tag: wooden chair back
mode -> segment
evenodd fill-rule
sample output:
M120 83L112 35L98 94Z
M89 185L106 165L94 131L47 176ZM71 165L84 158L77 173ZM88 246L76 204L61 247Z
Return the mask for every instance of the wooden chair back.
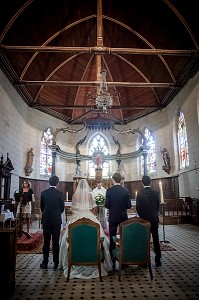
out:
M68 229L68 242L69 246L68 251L68 272L67 281L69 281L71 268L73 264L79 266L84 265L97 265L99 273L100 281L102 281L101 270L101 266L102 254L101 250L100 231L100 225L86 218L82 218L73 223L69 224Z
M141 218L137 217L133 217L128 219L128 220L121 223L119 229L119 247L113 250L113 256L119 263L119 280L121 280L121 275L122 265L144 265L149 268L150 276L153 280L153 276L151 267L150 250L151 228L151 224Z

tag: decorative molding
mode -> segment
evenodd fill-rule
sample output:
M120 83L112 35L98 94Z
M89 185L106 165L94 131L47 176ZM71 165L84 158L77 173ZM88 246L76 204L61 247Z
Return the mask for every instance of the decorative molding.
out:
M93 159L93 157L88 155L84 155L80 154L79 148L78 146L80 145L86 140L87 134L76 144L76 153L71 153L61 150L59 146L57 145L56 144L56 138L58 133L62 131L64 134L65 132L76 133L82 131L88 125L84 125L83 127L78 130L73 130L67 127L68 128L57 128L55 132L53 134L53 143L49 147L55 155L58 155L68 160L81 161L88 161ZM142 136L143 142L139 149L136 151L128 153L123 154L122 155L119 141L117 140L112 136L113 140L118 147L118 150L116 154L110 155L112 154L104 155L104 160L113 160L117 161L118 159L123 160L135 158L143 154L146 154L148 150L150 147L146 145L146 138L139 128L137 129L131 129L124 131L120 131L113 127L113 124L112 127L117 133L122 134L126 134L131 133L133 134L138 133Z
M83 127L77 130L78 129L70 129L69 127L63 128L57 128L55 132L54 131L53 136L52 143L55 143L56 144L55 138L56 139L58 133L62 131L63 133L67 132L72 133L77 133L81 131L85 128L85 124Z
M76 161L77 159L76 153L71 153L61 150L61 149L58 145L54 144L56 145L50 145L49 148L55 153L61 157L66 159ZM143 154L145 149L141 146L139 149L139 150L133 152L121 154L120 155L121 160L123 160L135 158ZM80 154L79 153L78 158L79 160L83 161L87 161L92 160L92 156ZM108 155L104 155L104 160L115 160L115 162L118 158L118 154L112 154L114 155L109 154Z

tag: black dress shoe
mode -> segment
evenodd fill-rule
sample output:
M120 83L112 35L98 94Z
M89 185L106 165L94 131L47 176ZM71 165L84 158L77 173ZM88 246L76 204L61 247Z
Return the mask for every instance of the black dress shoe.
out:
M161 261L156 261L156 267L160 267L162 265Z
M31 237L31 236L28 232L27 234L27 238L30 239Z
M40 268L45 269L47 269L47 265L43 263L41 263L40 266Z
M127 264L122 264L121 268L124 269L128 268L130 266Z

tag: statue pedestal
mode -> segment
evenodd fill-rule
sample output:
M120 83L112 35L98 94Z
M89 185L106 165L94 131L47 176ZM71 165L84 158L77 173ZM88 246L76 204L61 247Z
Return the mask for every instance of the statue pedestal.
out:
M96 168L95 171L95 180L98 181L102 181L102 168Z

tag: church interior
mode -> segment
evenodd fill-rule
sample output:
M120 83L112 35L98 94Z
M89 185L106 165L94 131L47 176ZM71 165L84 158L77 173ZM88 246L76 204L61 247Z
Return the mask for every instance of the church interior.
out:
M101 299L169 299L199 299L198 269L199 229L199 45L198 16L195 1L154 1L116 0L56 1L8 0L0 2L0 190L0 252L3 265L0 272L0 283L9 299ZM121 185L130 192L132 208L128 210L129 219L137 215L135 204L137 195L143 187L141 181L143 174L151 177L151 187L160 193L159 234L164 246L161 268L155 268L153 250L151 256L153 277L151 281L148 270L138 267L122 269L122 280L118 281L118 272L112 272L101 281L97 278L86 280L72 279L67 283L61 270L43 270L39 268L43 254L17 252L17 245L19 225L16 216L16 208L20 198L19 192L25 178L29 180L34 193L30 233L42 232L40 202L41 192L48 188L50 175L58 175L60 182L57 188L64 193L65 201L65 217L69 220L72 214L71 207L72 197L81 178L86 178L92 190L100 180L105 189L112 187L112 174L120 172L122 179Z

